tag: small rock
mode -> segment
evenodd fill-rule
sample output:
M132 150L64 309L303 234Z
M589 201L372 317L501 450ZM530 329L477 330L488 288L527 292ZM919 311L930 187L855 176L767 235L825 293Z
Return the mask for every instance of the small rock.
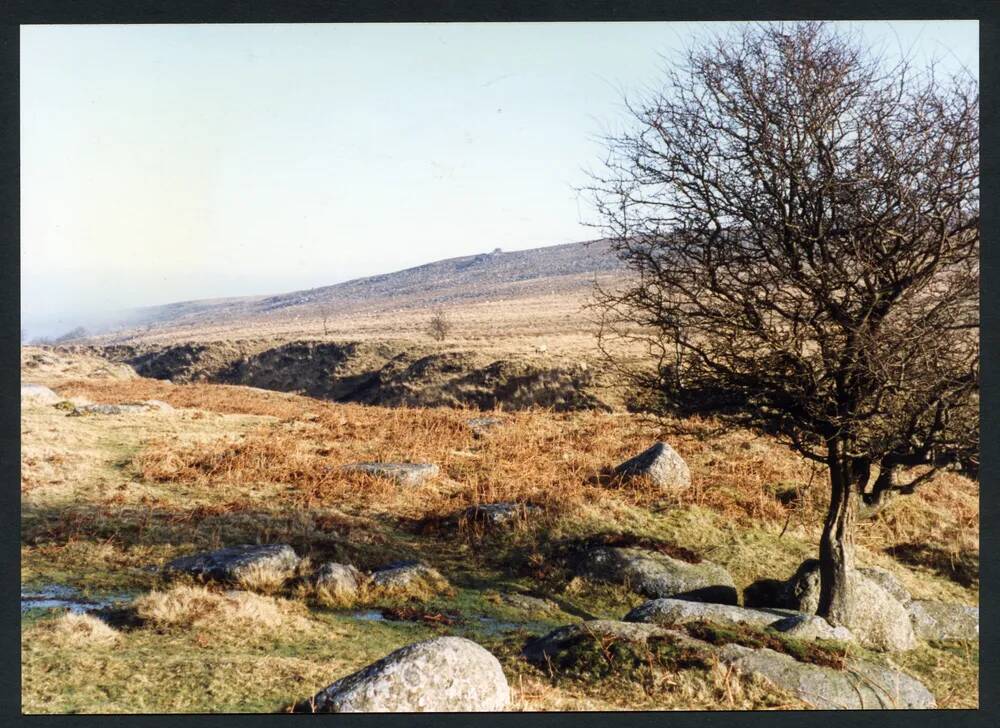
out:
M549 612L558 610L558 606L553 602L549 600L515 593L505 593L500 595L501 601L513 608L527 612Z
M704 561L697 564L687 563L663 554L635 548L609 547L597 547L587 552L576 569L581 575L609 582L627 584L633 591L652 598L667 598L735 605L737 601L737 592L731 576L724 568L711 562Z
M511 701L509 687L499 661L481 646L467 639L447 635L407 646L353 674L338 680L316 695L312 702L317 712L460 712L503 711ZM300 704L298 708L308 710L313 706Z
M150 408L143 404L133 404L94 404L78 406L74 409L77 414L90 414L115 415L129 413L140 413L148 411Z
M845 642L855 642L856 638L850 630L843 626L833 626L823 618L813 615L797 613L770 624L770 628L783 633L789 637L806 640L824 639Z
M55 405L64 399L49 388L42 385L30 384L22 384L20 390L20 396L22 400L27 400L36 402L47 405Z
M785 610L764 610L750 609L724 604L703 603L678 599L662 598L648 601L628 613L624 619L628 622L652 623L665 627L676 627L688 622L703 621L724 625L735 625L744 624L759 627L767 627L796 613Z
M540 513L542 509L533 505L517 503L492 503L469 507L461 515L467 522L481 524L486 526L493 527L509 525L526 520L528 516Z
M677 452L668 444L664 442L657 442L645 451L617 466L614 471L616 475L624 479L631 479L637 477L648 477L653 483L661 488L687 488L690 484L690 473L687 465Z
M370 579L370 588L378 594L385 596L407 596L427 598L450 589L448 581L434 568L422 562L415 561L401 561L388 564L373 572Z
M147 401L140 403L148 408L163 412L172 412L176 409L171 405L165 402L158 400L146 400Z
M237 582L249 576L256 571L265 570L274 573L276 578L292 576L299 562L299 558L290 546L283 544L271 544L267 545L240 545L178 558L168 563L164 570L169 573L183 573L200 579L227 582Z
M358 596L360 588L366 582L366 577L357 569L350 565L329 562L321 565L314 575L316 592L327 600L339 603L347 603L352 601Z
M390 479L400 485L415 486L420 484L429 478L436 476L439 472L438 465L426 463L400 463L378 462L363 462L344 466L345 472L357 472Z
M476 417L466 421L467 426L472 430L474 436L481 437L489 431L503 424L503 420L492 417Z
M942 641L946 640L979 641L979 609L975 607L922 600L912 600L907 606L913 627L918 637L925 640Z
M788 655L764 648L756 650L730 643L719 650L720 659L742 673L757 675L790 692L807 704L820 709L900 709L935 708L936 704L933 696L922 683L906 674L892 669L857 660L849 661L844 671L799 661Z

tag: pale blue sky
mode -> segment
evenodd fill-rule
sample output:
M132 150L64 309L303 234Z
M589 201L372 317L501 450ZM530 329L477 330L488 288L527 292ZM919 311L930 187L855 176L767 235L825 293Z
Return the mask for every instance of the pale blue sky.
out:
M498 247L511 250L590 239L596 232L580 224L592 216L573 190L602 154L598 135L622 120L622 93L654 84L671 55L702 33L726 30L722 23L566 23L542 24L24 26L21 33L22 318L30 335L60 333L91 312L189 299L278 292L327 284ZM948 69L978 64L978 24L974 21L852 23L885 51L911 50L918 61L934 56Z

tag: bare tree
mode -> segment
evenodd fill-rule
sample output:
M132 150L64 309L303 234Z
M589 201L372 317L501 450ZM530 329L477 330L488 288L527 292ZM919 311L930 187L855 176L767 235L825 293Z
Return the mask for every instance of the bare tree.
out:
M444 341L448 335L452 328L452 324L443 308L439 307L434 310L428 325L428 333L437 341Z
M323 331L324 335L328 335L328 321L330 316L330 312L329 307L324 305L320 307L320 311L323 325Z
M821 23L755 26L695 48L668 74L662 91L629 106L635 127L608 139L609 154L590 189L616 252L636 276L616 289L598 289L602 348L658 406L680 413L708 412L779 435L803 455L829 469L831 497L820 544L820 615L847 625L853 612L848 577L854 561L853 530L857 519L877 511L894 494L911 492L944 467L978 468L979 170L978 85L969 75L939 78L932 67L916 70L905 62L888 64L853 38ZM624 363L616 353L623 340L643 343L654 363L644 370Z

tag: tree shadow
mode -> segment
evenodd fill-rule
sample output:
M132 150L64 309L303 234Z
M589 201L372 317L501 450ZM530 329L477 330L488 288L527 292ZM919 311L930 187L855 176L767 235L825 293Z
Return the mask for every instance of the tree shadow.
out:
M939 575L965 587L979 586L979 551L965 550L955 553L931 544L911 542L893 545L883 550L884 552L904 564L928 568Z

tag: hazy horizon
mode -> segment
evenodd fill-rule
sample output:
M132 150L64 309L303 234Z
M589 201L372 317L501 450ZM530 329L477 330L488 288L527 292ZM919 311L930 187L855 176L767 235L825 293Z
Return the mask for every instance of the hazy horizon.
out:
M561 23L541 24L23 26L21 30L21 322L30 337L56 335L99 313L189 300L270 294L312 288L493 249L520 250L598 238L599 232L583 224L589 212L573 190L601 157L600 134L624 121L622 96L654 85L671 56L703 33L725 30L729 23ZM919 63L936 56L947 71L966 66L978 75L977 21L877 21L846 24L889 53L909 52Z

